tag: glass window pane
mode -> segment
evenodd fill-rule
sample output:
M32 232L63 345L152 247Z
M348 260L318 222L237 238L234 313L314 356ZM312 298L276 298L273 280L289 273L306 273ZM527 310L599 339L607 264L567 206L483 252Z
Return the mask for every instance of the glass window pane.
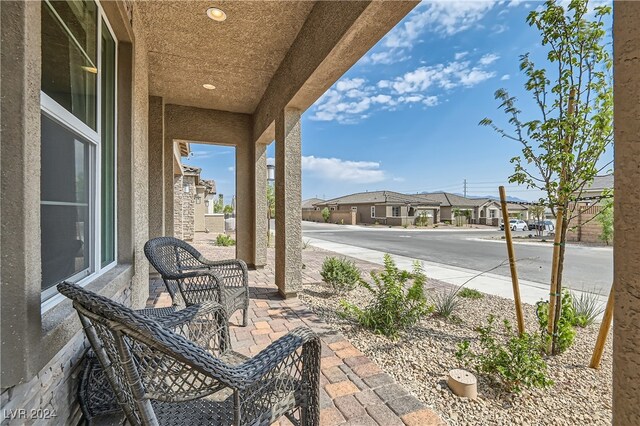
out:
M48 289L63 280L79 273L89 270L92 240L91 233L91 203L90 192L91 176L90 172L91 144L85 139L74 133L43 114L41 124L41 244L42 270L42 290Z
M96 129L97 25L97 7L93 1L55 1L43 3L41 15L41 33L42 74L41 89L50 97L93 129Z
M101 263L104 267L115 260L115 59L116 55L114 38L112 38L106 25L102 23L101 79L102 101L101 118L101 192L102 196L101 211Z

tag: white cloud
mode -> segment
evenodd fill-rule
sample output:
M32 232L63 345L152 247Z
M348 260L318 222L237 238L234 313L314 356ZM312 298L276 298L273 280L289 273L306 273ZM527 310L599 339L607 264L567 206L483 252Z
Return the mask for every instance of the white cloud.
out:
M329 158L310 156L302 156L302 170L313 175L319 176L327 179L344 182L365 183L373 183L382 181L386 179L385 172L381 170L379 162L359 161L353 161L336 158Z
M361 78L355 78L353 79L344 79L337 82L336 86L336 90L341 91L347 91L359 88L365 83L365 80Z
M231 166L226 169L230 172L233 172L235 169L235 167L233 166Z
M506 74L502 76L501 79L503 81L509 80L510 79L510 75L508 74Z
M441 36L449 36L468 29L477 24L496 3L494 0L453 1L449 0L424 1L411 12L405 20L395 28L382 40L381 45L383 50L374 52L367 56L364 60L374 63L388 64L408 59L406 52L412 49L415 44L419 42L422 35L427 32Z
M489 65L494 62L500 58L497 54L491 53L483 55L478 62L482 65Z
M515 7L524 2L524 0L510 0L508 3L508 7Z
M454 55L455 60L459 60L467 56L470 53L467 51L463 51L465 52L459 52Z
M396 110L399 106L421 104L426 108L440 104L440 92L452 90L456 88L469 88L496 76L496 72L487 68L500 57L494 53L484 54L475 64L470 60L455 60L448 63L441 63L433 65L424 65L391 79L381 80L373 84L362 78L346 78L339 81L318 100L314 105L310 119L318 121L336 121L342 124L352 124L369 117L376 110Z

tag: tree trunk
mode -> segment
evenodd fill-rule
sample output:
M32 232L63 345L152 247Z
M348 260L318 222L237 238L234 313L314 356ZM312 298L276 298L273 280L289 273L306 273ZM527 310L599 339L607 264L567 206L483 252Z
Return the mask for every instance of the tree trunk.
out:
M564 209L568 214L563 216L561 233L559 259L558 261L557 284L556 298L555 313L552 341L552 354L557 355L558 326L562 313L562 286L563 266L565 255L565 250L566 236L568 229L568 224L567 216L569 215L567 203Z

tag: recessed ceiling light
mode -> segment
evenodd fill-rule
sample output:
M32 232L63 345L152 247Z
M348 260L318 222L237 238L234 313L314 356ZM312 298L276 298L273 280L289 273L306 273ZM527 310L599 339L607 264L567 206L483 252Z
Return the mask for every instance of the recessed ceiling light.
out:
M211 84L203 84L203 87L206 89L211 90L216 89L216 86L215 86Z
M213 20L216 21L221 22L226 20L227 16L225 12L218 8L214 7L209 7L206 12L208 17Z

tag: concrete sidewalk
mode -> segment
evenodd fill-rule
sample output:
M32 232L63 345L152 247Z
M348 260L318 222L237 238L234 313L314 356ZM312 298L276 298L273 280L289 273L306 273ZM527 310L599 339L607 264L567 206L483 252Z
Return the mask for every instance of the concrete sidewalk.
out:
M506 276L447 265L396 255L391 255L399 268L410 270L416 260L423 264L426 275L431 278L455 285L460 285L471 279L466 286L482 292L506 298L513 299L513 294L511 278ZM384 252L345 244L326 241L315 238L304 238L310 245L346 256L377 264L383 264ZM541 283L520 279L519 283L522 303L534 304L542 299L547 300L549 293L549 284ZM608 295L599 295L600 303L606 304ZM583 293L578 290L571 290L575 293Z

